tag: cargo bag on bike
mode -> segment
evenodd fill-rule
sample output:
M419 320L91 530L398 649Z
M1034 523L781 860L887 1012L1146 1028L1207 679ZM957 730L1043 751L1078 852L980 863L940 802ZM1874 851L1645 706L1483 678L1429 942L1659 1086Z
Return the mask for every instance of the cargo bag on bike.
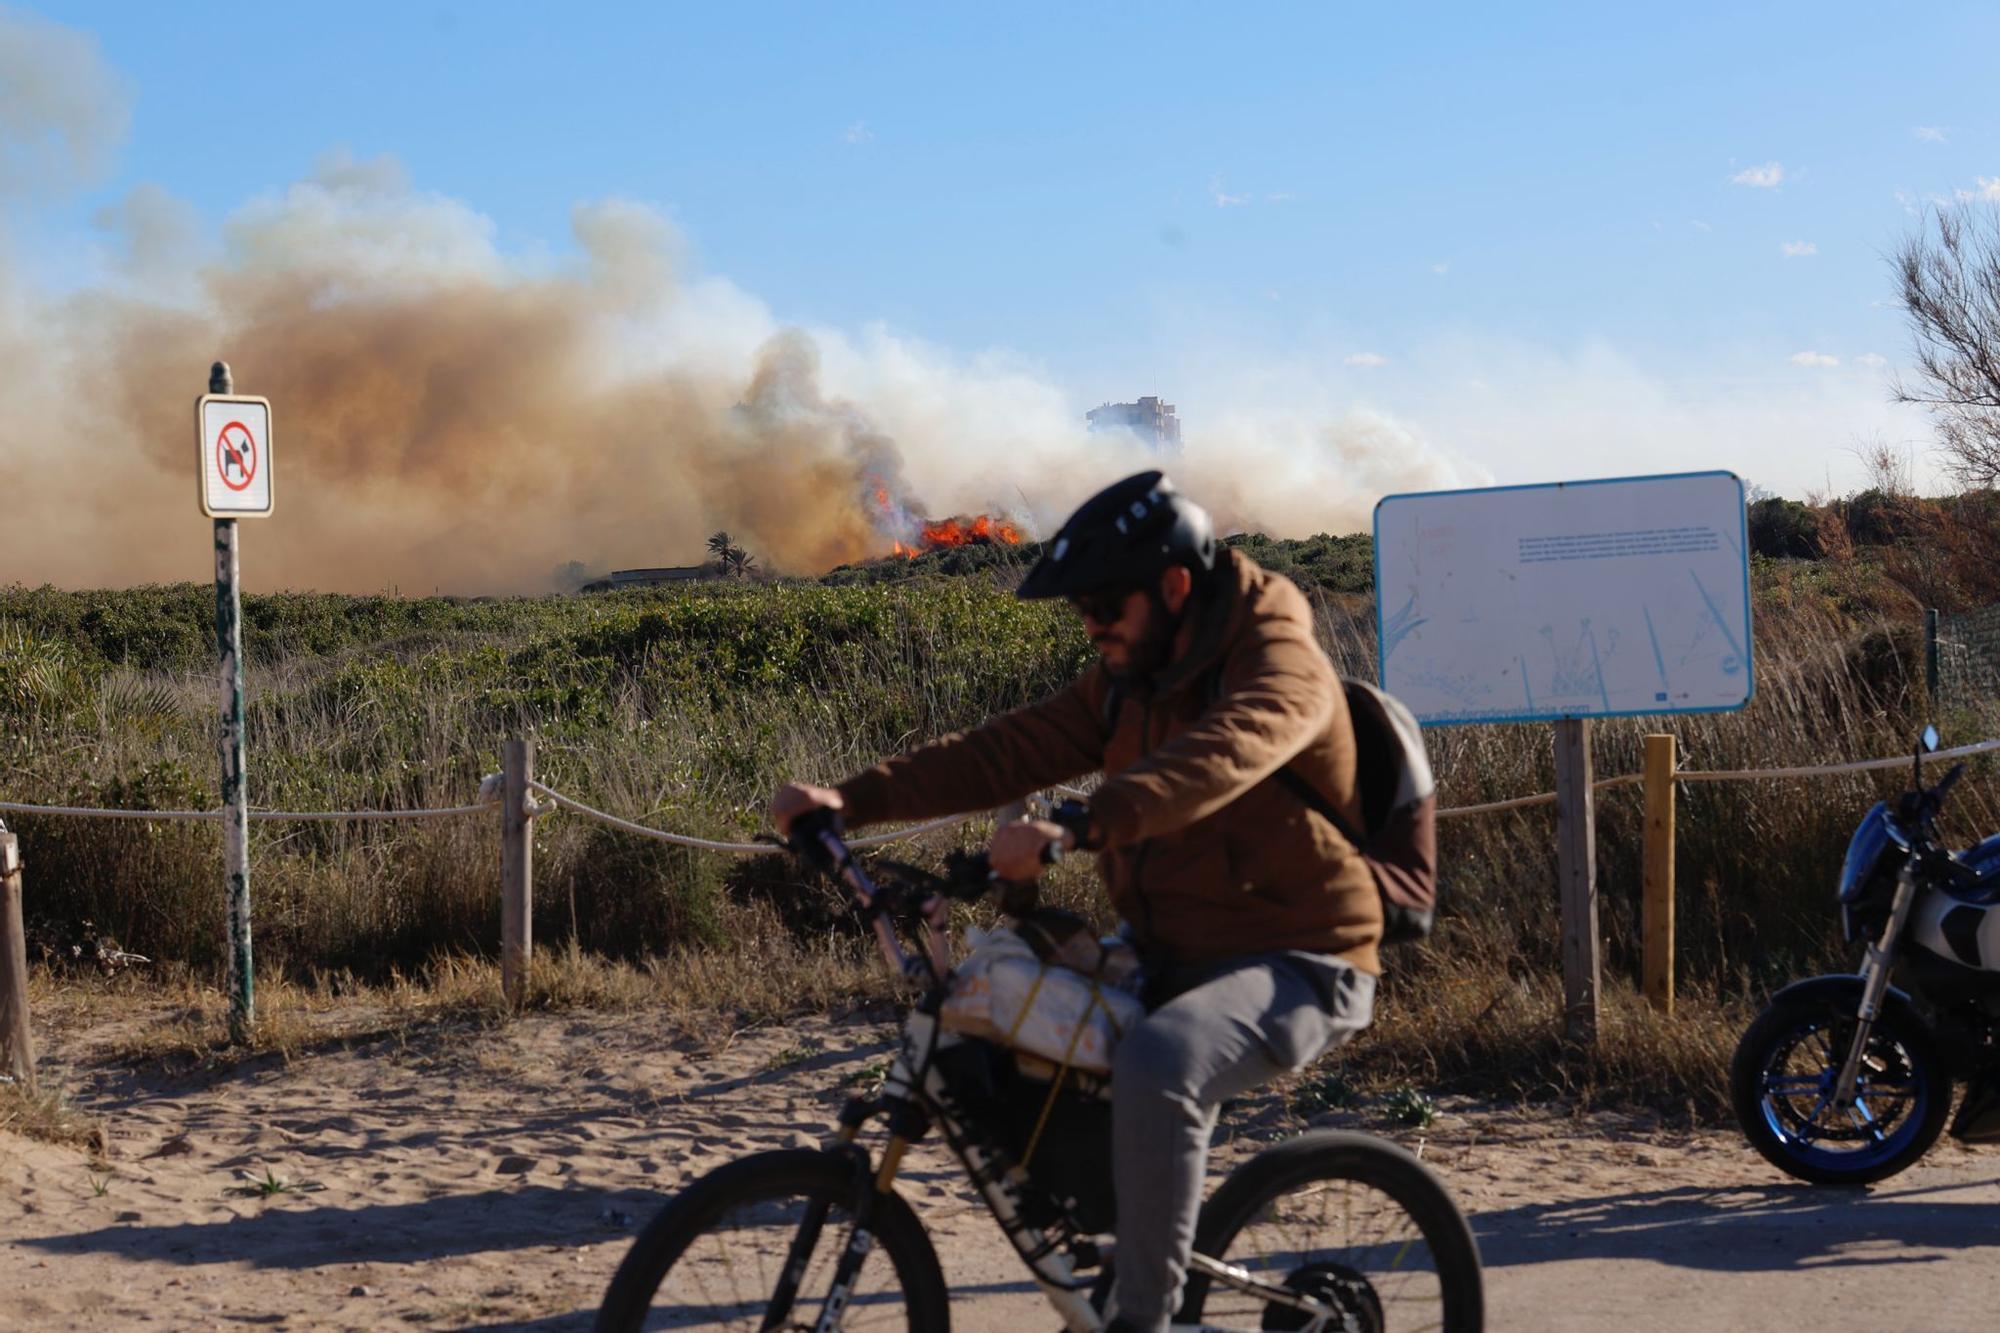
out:
M990 930L968 929L969 955L953 969L950 989L940 1011L940 1026L1041 1057L1065 1069L1101 1074L1109 1071L1118 1039L1145 1016L1139 997L1116 985L1043 960L1020 934L1004 926Z
M968 1122L1026 1172L1032 1190L1023 1214L1035 1226L1053 1220L1046 1209L1060 1210L1087 1234L1110 1230L1115 1222L1115 1197L1111 1181L1112 1111L1107 1081L1071 1070L1060 1073L1048 1062L980 1040L967 1040L940 1052L937 1059Z

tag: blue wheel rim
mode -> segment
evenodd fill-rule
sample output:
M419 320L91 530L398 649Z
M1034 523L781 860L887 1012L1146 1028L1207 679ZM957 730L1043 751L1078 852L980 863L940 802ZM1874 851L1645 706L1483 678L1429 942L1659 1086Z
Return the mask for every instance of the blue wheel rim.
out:
M1908 1047L1888 1027L1878 1024L1870 1036L1852 1106L1835 1106L1833 1094L1851 1037L1838 1030L1844 1024L1851 1034L1853 1020L1816 1018L1803 1021L1769 1047L1759 1078L1759 1109L1766 1127L1788 1156L1814 1169L1862 1173L1893 1159L1917 1137L1929 1111L1929 1089Z

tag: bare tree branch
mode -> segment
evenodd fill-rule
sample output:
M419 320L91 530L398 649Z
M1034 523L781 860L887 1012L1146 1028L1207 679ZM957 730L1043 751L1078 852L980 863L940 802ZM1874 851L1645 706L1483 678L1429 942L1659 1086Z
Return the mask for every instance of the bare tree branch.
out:
M1925 407L1935 420L1947 469L1963 484L1990 489L2000 480L2000 208L1968 203L1936 209L1891 258L1904 310L1909 317L1916 340L1915 368L1925 383L1915 388L1899 380L1892 389L1894 400Z

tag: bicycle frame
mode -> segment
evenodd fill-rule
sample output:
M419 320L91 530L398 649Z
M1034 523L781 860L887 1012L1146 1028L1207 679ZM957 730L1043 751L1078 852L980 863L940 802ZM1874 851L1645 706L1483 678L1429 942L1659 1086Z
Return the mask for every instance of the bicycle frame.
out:
M886 899L832 827L823 825L810 833L871 920L881 956L896 973L925 985L925 993L903 1023L901 1046L877 1098L851 1100L841 1112L836 1143L853 1145L867 1121L886 1114L891 1132L873 1172L873 1192L856 1203L856 1216L816 1328L819 1333L835 1333L863 1261L872 1248L868 1213L872 1195L889 1193L908 1145L935 1125L1043 1295L1071 1333L1100 1333L1105 1323L1090 1297L1095 1280L1077 1274L1099 1262L1094 1243L1052 1236L1023 1220L1025 1170L988 1150L957 1114L955 1097L935 1058L939 1051L966 1039L940 1029L936 1015L949 983L948 900L933 893L917 907L926 934L922 952L905 951L891 921ZM1345 1328L1343 1312L1307 1294L1256 1277L1241 1268L1195 1252L1189 1271L1206 1275L1212 1283L1306 1314L1311 1331ZM816 1208L801 1222L764 1327L788 1313L807 1259L818 1241L826 1214ZM1229 1333L1216 1325L1173 1324L1174 1333Z

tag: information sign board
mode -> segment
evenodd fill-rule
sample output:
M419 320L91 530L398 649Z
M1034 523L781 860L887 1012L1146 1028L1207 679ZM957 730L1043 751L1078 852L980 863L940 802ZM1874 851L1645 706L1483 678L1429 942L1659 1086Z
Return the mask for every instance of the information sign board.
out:
M1744 498L1741 480L1729 472L1699 473L1389 496L1374 511L1379 679L1426 724L1544 721L1556 719L1723 711L1744 708L1754 690Z

